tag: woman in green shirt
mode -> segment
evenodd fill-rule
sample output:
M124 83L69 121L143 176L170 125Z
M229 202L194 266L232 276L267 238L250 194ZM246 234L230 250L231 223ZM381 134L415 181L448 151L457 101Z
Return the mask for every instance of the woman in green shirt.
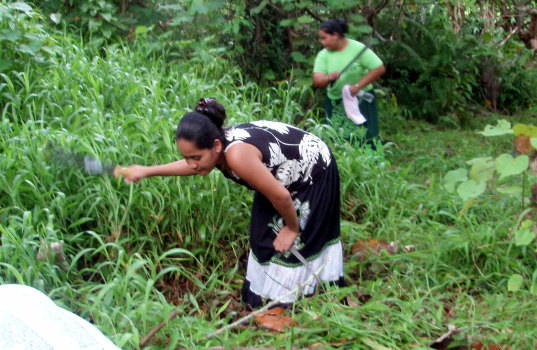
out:
M325 109L330 122L339 134L350 140L357 138L361 144L365 142L375 147L374 141L379 139L379 131L377 107L374 98L371 102L359 97L359 109L366 119L363 127L359 127L346 117L342 101L342 89L344 85L350 85L350 92L354 96L362 90L374 95L372 83L385 73L385 66L378 56L362 43L344 37L349 28L343 19L331 19L321 23L319 31L320 42L324 48L316 56L313 73L313 86L327 89L327 97ZM357 55L361 55L353 62ZM346 68L352 62L350 67Z

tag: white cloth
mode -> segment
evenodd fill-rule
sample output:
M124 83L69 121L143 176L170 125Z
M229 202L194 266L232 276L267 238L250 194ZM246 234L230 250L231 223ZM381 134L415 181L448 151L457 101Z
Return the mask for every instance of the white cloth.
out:
M318 274L319 281L338 281L343 275L343 254L341 240L336 243L324 248L320 255L313 260L309 262L309 266L302 265L298 267L288 267L273 263L262 265L253 258L250 251L246 278L250 283L250 290L260 296L272 300L278 300L283 303L291 303L298 297L305 295L310 295L314 293L317 281L312 274L317 272L324 264L326 264ZM290 292L296 289L303 284L303 289L297 290L296 294ZM306 281L308 284L304 285Z
M359 109L359 103L357 97L352 95L350 91L350 85L344 85L342 89L342 97L344 109L346 114L348 118L356 124L360 125L366 122L366 118L362 114Z
M58 306L49 298L38 290L28 286L13 284L0 285L0 350L21 350L25 349L46 350L115 350L119 349L94 326L80 317Z

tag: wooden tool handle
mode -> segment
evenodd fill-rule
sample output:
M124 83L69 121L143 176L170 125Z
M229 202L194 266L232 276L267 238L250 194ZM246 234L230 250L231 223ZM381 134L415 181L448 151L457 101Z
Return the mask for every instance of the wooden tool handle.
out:
M121 176L124 177L128 177L130 173L130 169L127 167L122 166L120 165L116 165L113 172L114 177L117 178Z

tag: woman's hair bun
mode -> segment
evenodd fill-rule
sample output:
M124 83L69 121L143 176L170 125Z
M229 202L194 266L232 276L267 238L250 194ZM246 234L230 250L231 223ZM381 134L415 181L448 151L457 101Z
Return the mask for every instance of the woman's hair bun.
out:
M201 98L197 104L194 109L197 112L202 114L206 116L216 125L218 129L221 129L223 125L226 118L226 112L224 107L213 98Z

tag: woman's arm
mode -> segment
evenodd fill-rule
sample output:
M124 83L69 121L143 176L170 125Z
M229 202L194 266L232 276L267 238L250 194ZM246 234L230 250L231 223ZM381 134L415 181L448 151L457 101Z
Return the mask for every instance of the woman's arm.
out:
M335 71L334 72L327 74L318 72L314 73L313 74L313 85L318 88L323 88L327 87L330 83L338 79L339 77L339 72Z
M350 87L350 91L352 95L356 95L362 88L374 82L380 78L385 72L386 70L384 65L382 65L370 71L359 81Z
M132 165L125 170L121 171L127 183L133 182L137 182L144 178L148 177L157 176L185 176L194 175L197 173L189 167L184 159L182 159L177 161L165 164L159 165L150 166Z
M264 195L271 203L275 209L282 217L286 226L282 228L274 242L274 246L277 251L285 251L289 250L299 233L299 224L294 204L289 192L284 186L279 183L262 162L262 157L260 152L255 146L244 143L233 145L229 148L226 154L226 160L229 167L234 172L243 180L247 182L250 186Z

